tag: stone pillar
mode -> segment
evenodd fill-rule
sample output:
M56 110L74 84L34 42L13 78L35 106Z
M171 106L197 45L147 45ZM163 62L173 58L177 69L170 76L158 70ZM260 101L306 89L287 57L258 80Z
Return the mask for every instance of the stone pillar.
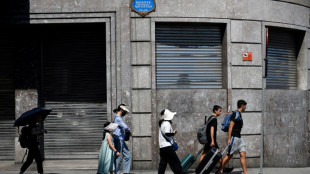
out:
M153 154L152 145L153 140L152 131L152 125L153 125L151 117L152 108L151 106L152 98L151 81L152 77L151 68L151 23L150 18L132 18L131 21L131 73L132 77L131 81L132 87L132 112L133 134L133 169L140 169L144 170L154 168L154 163L152 155Z
M15 93L15 115L16 119L20 117L23 113L34 108L38 106L38 91L35 89L30 89L28 90L16 90ZM25 153L26 149L27 148L21 148L20 143L19 145L18 139L19 135L17 131L18 129L16 129L15 146L15 163L21 163ZM19 132L20 131L22 127L19 127ZM26 159L27 155L25 158Z

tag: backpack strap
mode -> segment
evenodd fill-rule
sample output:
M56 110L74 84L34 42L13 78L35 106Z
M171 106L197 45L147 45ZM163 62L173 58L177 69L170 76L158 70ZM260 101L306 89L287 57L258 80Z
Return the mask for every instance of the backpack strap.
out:
M235 111L236 114L235 118L236 120L241 119L240 116L240 114L238 110Z

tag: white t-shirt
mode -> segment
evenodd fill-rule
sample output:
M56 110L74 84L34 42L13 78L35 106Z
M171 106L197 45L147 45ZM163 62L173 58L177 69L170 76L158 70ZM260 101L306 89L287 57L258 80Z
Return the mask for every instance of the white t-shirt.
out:
M163 121L160 128L159 129L159 144L160 148L163 148L169 146L173 146L170 144L174 142L173 137L173 136L168 137L167 135L166 138L168 138L168 141L169 139L171 143L170 143L163 137L162 132L163 134L168 133L173 133L173 132L170 122L166 121Z

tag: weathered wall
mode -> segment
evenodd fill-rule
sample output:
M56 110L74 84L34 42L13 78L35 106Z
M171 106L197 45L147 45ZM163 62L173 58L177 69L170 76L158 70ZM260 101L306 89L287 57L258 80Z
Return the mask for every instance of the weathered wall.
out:
M265 166L282 167L284 166L289 167L304 167L308 165L308 159L307 155L308 151L308 130L307 126L308 108L309 110L308 102L307 91L266 90L265 96L266 104L265 116L264 137L264 162Z
M200 125L204 123L204 116L210 116L212 113L212 109L215 104L219 105L223 107L223 113L226 113L227 103L227 90L223 89L214 90L210 89L193 89L191 90L187 89L179 90L174 89L172 90L156 90L156 110L152 115L157 118L156 121L156 125L154 130L153 135L157 142L153 145L156 149L153 150L158 151L158 122L160 119L160 113L162 110L167 108L172 111L177 113L173 120L173 128L179 131L175 137L180 147L177 153L180 159L189 153L196 154L202 146L200 144L197 139L197 129ZM219 141L222 142L223 137L223 133L219 131L218 136ZM221 123L225 114L218 118L218 123ZM159 160L159 156L157 153L157 163Z
M235 110L237 100L243 99L248 102L247 112L243 114L245 124L243 130L243 136L248 145L247 154L249 167L259 166L260 145L262 81L264 50L264 34L263 27L268 26L278 26L302 30L306 30L309 26L309 0L303 0L241 0L237 1L217 0L156 0L157 10L144 18L130 11L129 0L67 0L47 1L29 0L30 23L107 22L109 38L106 43L110 50L107 54L108 104L108 114L112 116L111 110L121 103L126 103L132 111L124 120L132 127L133 137L128 144L133 155L133 169L140 169L158 168L158 156L158 114L162 109L167 108L178 111L174 124L179 131L177 139L181 146L178 152L180 158L188 152L194 153L198 151L199 145L192 140L196 135L196 128L201 122L200 116L211 113L211 107L215 104L222 104L225 114L228 104ZM226 24L225 40L223 41L225 69L225 88L220 90L201 89L197 90L156 90L155 77L155 25L156 21L173 22L218 22ZM288 92L292 98L300 96L299 106L304 107L303 101L310 101L303 92L310 89L309 62L304 61L310 56L310 39L308 31L307 37L299 63L299 89L305 91ZM309 113L297 112L292 106L289 114L297 113L298 122L304 131L310 133ZM275 149L268 148L264 152L266 157L264 165L279 166L286 163L278 163ZM294 166L305 166L304 156L300 159L296 158L298 150L293 148L288 155L297 160ZM281 134L272 129L269 136L268 131L275 125L266 126L265 148L270 142L270 137ZM241 61L241 53L246 51L253 52L253 62L245 62ZM271 111L277 111L285 113L282 108L266 111L266 119L270 117L280 119ZM219 131L220 146L224 148L225 134ZM295 134L301 130L289 130L283 128L284 123L280 120L283 130L288 134ZM272 139L274 144L279 144L283 140L289 140L289 135L281 139ZM280 97L275 104L288 106ZM303 117L308 117L308 131L307 124L301 125ZM310 145L310 137L306 134L302 134L309 138L306 142L299 136L301 140L308 144L308 150ZM238 159L233 159L234 166L240 165ZM293 146L299 148L303 146L298 143ZM282 97L286 98L288 93L284 92ZM310 151L308 151L308 161L310 161ZM276 97L282 95L270 93ZM266 98L266 106L269 106L269 102ZM17 108L23 104L16 104ZM286 120L290 116L284 116ZM220 122L224 115L218 120ZM289 150L289 146L284 148ZM309 66L304 67L305 63Z

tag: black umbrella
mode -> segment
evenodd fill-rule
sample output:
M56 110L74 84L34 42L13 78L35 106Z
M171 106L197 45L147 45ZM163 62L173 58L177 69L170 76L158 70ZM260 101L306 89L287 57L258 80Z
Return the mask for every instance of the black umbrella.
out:
M13 126L24 126L33 123L37 123L41 121L41 120L43 121L52 110L53 109L42 107L43 108L39 107L38 108L34 108L31 110L27 111L20 116L15 122Z

